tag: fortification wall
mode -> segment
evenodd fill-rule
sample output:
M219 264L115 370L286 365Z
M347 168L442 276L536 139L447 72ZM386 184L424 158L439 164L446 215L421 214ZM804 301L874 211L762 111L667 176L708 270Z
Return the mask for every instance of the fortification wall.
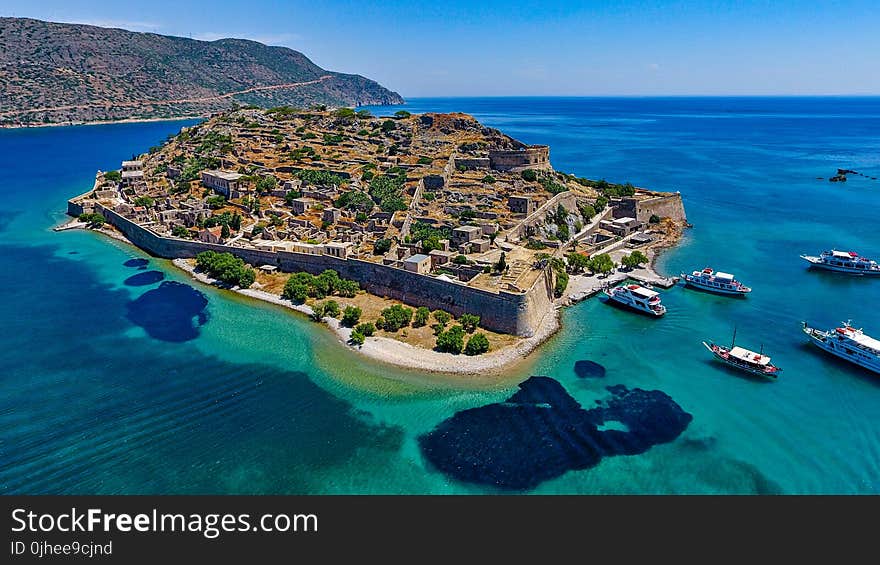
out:
M515 171L527 169L551 169L549 158L549 146L543 145L532 145L523 149L513 150L490 150L489 155L490 167L495 170L504 171Z
M538 223L543 221L548 212L555 211L557 206L561 205L569 211L577 211L577 194L571 191L566 191L556 195L551 198L516 226L507 232L507 241L516 241L524 237L528 228Z
M305 271L316 275L326 269L335 269L342 277L357 280L365 290L377 295L392 298L413 306L425 306L433 309L440 308L456 316L466 313L475 313L481 315L481 325L491 330L522 336L532 336L545 315L552 311L552 287L546 279L546 274L541 275L531 289L524 293L501 292L497 293L454 283L388 266L355 259L341 259L325 255L318 256L284 251L277 252L227 246L160 236L113 211L99 206L109 223L121 231L132 243L154 255L166 258L191 258L203 251L229 252L254 266L269 264L287 272Z
M677 221L687 221L682 199L680 193L675 193L664 196L660 196L638 202L636 209L636 217L639 221L648 222L651 216L655 215L661 218L667 217Z
M457 168L461 166L470 169L490 169L490 159L485 157L479 158L459 157L455 157L454 162L455 167Z

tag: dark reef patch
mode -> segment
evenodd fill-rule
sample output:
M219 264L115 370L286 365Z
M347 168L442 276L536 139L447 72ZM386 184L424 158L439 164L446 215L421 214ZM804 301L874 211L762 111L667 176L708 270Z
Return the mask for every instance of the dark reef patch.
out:
M587 360L580 360L575 362L574 369L575 374L580 378L601 378L605 377L606 373L605 367L595 362Z
M6 231L7 228L14 218L20 214L20 211L0 211L0 232Z
M127 267L144 267L149 263L149 259L139 258L129 259L122 264Z
M128 319L135 324L143 327L151 337L170 342L183 342L198 338L199 328L207 322L206 308L208 301L204 294L185 284L166 280L158 287L145 293L135 300L128 303Z
M164 278L164 273L157 271L146 271L127 278L124 282L125 285L130 286L144 286L154 284L163 280Z
M461 481L491 485L502 489L519 490L534 488L542 482L559 476L570 470L584 469L594 466L605 456L632 455L645 452L653 445L672 441L686 429L693 417L661 391L631 390L622 385L606 387L611 396L587 411L555 380L547 377L532 377L520 384L520 390L503 402L458 412L418 439L423 454L437 469Z

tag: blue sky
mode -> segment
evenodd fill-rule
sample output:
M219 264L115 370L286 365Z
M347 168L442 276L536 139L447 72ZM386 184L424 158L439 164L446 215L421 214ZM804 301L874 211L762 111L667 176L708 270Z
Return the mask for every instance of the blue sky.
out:
M135 3L104 0L3 0L0 15L85 23L211 40L224 37L244 37L300 50L323 68L365 75L406 96L595 95L880 94L880 8L877 1L718 1L658 1L561 2L552 0L519 2L453 0L425 2L218 0L207 2L156 0Z

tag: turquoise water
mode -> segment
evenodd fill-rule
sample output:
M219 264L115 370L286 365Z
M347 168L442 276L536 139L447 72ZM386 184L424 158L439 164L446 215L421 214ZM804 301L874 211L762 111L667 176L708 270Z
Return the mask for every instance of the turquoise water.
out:
M694 418L680 438L639 455L605 458L594 468L569 472L530 491L541 493L874 493L880 490L880 378L808 348L798 326L802 319L827 327L847 318L880 335L880 282L808 272L797 255L839 245L880 258L880 182L854 176L846 184L826 181L840 166L880 177L880 99L418 99L406 106L407 111L464 111L524 141L550 143L553 166L580 175L682 192L692 227L681 246L663 255L658 268L669 275L708 265L734 273L756 290L747 300L733 300L679 288L663 291L668 316L654 321L590 300L565 311L562 331L545 346L530 373L554 377L586 408L605 395L605 386L617 384L664 391ZM124 244L89 233L50 231L64 217L65 199L90 188L93 175L158 142L186 121L0 131L0 189L5 207L0 213L0 316L7 330L0 335L5 368L0 387L0 493L483 493L494 489L456 482L431 468L420 454L416 438L459 410L502 401L512 390L454 390L425 377L374 365L338 347L330 336L299 316L193 283L170 266ZM700 340L728 340L735 324L741 345L763 347L785 371L778 382L766 383L723 370L711 361ZM608 370L603 379L579 379L572 366L582 358L598 362Z

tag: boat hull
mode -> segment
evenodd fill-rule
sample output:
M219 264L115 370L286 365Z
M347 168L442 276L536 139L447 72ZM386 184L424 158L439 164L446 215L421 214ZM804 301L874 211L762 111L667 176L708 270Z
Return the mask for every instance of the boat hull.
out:
M808 262L811 268L843 273L857 275L876 276L880 276L880 269L875 270L863 269L857 269L848 267L833 265L823 262L818 257L801 255L801 258Z
M851 346L831 340L824 340L817 330L805 326L803 330L806 335L810 338L811 343L824 351L844 360L861 367L876 374L880 374L880 360L869 357Z
M752 289L742 290L724 289L706 286L698 282L690 280L683 275L682 275L681 279L685 282L685 286L689 287L710 293L728 296L734 296L745 297Z
M606 293L607 298L606 302L614 306L631 311L639 313L652 318L658 318L663 316L666 312L659 313L652 310L650 311L640 308L620 299L613 295L607 295Z
M769 380L777 380L779 371L771 372L766 371L733 361L723 356L709 344L705 342L702 342L705 347L712 353L714 358L727 366L743 372L762 377Z

